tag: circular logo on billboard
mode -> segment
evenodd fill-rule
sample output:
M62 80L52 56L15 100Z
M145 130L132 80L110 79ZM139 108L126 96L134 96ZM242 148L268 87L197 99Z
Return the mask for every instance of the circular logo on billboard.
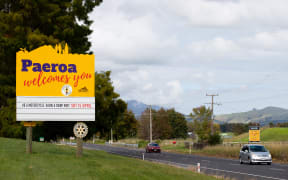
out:
M85 123L81 122L79 122L75 124L73 130L75 136L79 138L84 138L88 133L88 127Z
M66 96L69 96L72 92L72 87L69 85L64 85L61 90L62 94Z

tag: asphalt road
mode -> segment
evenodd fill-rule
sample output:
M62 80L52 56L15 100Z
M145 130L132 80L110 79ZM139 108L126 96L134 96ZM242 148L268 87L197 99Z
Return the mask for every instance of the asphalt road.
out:
M264 164L258 165L240 164L238 160L220 158L200 156L196 155L188 155L172 153L165 152L159 153L145 153L145 151L140 149L132 149L128 148L118 147L107 145L84 144L84 148L88 149L97 150L102 150L114 154L130 157L142 159L144 153L144 159L146 160L158 162L179 166L184 168L188 168L192 166L196 166L200 162L200 168L203 173L207 174L211 174L224 177L225 178L237 179L241 180L245 179L266 180L288 180L288 165L272 163L272 165L268 165Z

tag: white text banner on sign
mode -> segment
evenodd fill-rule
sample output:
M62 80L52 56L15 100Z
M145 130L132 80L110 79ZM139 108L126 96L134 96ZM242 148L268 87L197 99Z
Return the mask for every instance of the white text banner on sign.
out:
M17 121L95 121L95 97L56 97L22 96L17 96L17 112L16 110Z

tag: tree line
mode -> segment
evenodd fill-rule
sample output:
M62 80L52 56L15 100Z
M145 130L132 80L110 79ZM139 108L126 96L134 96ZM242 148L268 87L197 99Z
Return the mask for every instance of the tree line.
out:
M182 138L186 138L187 136L188 127L187 126L187 122L184 115L180 113L175 111L174 109L170 109L166 110L163 108L157 111L152 109L150 115L150 110L148 107L141 115L139 119L138 137L142 139L144 139L148 140L150 137L150 116L151 114L152 132L152 138L155 139L163 139Z

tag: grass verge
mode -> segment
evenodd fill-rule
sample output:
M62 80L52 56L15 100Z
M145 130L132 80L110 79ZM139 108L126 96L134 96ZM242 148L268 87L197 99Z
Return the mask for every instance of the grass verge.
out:
M109 154L105 152L101 151L84 150L83 158L79 159L75 158L75 149L71 147L42 143L37 143L33 142L33 154L30 155L25 153L25 141L23 140L0 138L0 179L11 179L15 180L20 179L28 180L39 179L51 179L55 180L62 179L79 179L84 180L89 179L134 179L174 179L195 179L202 180L217 179L213 177L195 173L190 171L165 165L158 164Z
M260 136L260 140L264 142L275 142L288 141L288 128L280 127L277 127L273 128L269 128L261 129ZM238 136L236 136L230 139L227 139L227 141L242 142L248 142L249 134L247 133L245 133Z

